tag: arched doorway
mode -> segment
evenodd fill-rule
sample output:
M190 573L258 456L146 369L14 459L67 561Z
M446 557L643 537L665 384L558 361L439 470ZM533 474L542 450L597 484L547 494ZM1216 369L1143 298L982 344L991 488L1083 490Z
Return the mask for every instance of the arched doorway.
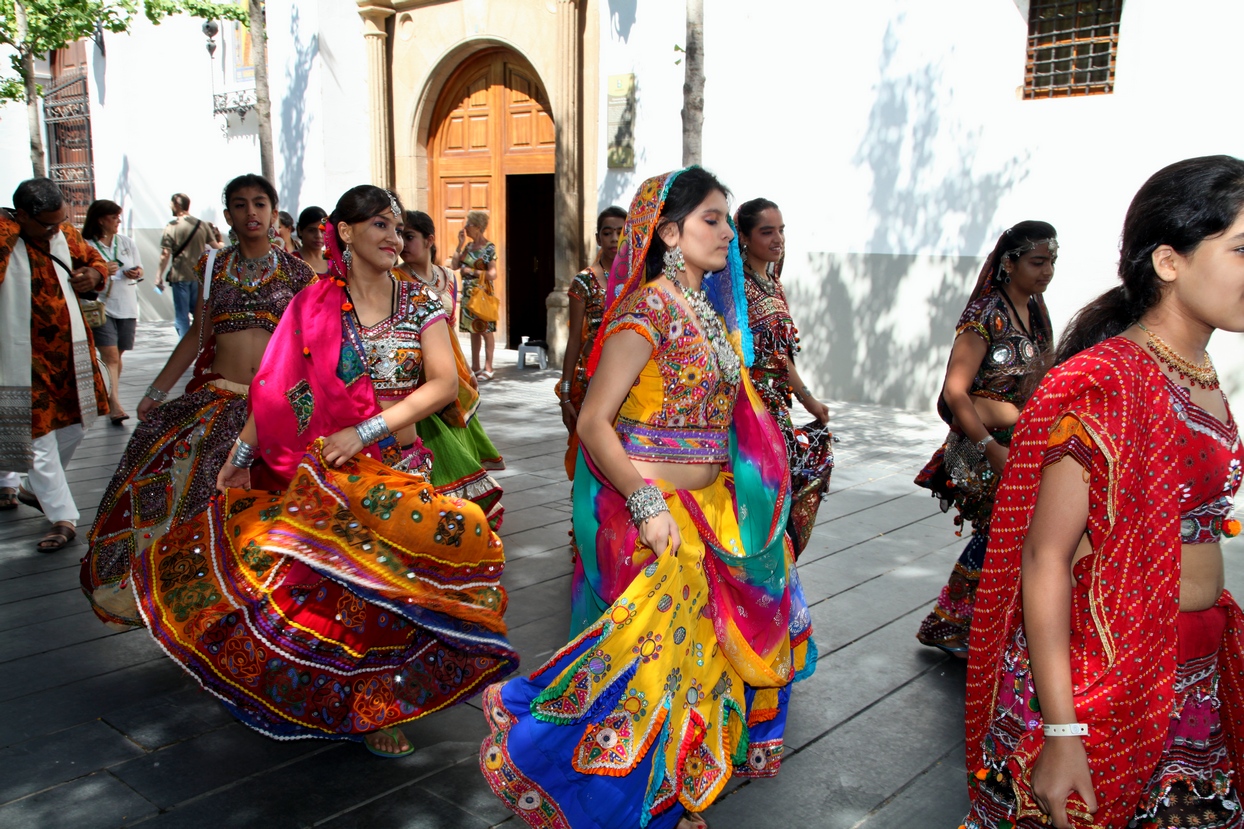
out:
M450 254L469 210L487 210L490 216L487 236L497 245L499 255L497 288L501 306L497 345L515 347L522 336L543 340L547 317L545 298L554 289L554 196L555 134L547 96L534 70L515 52L498 47L472 56L452 74L438 98L429 131L429 207L438 229L439 249Z

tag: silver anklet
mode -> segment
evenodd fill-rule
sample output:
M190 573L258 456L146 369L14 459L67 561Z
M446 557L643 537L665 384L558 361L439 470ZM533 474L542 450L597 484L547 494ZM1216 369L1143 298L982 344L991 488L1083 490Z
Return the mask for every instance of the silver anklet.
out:
M364 446L368 446L376 443L389 435L390 430L385 421L382 414L378 414L358 424L354 428Z
M235 441L236 450L231 462L236 468L247 469L253 465L255 458L256 447L247 443L240 438Z
M626 506L630 514L632 522L637 528L650 518L662 512L669 512L664 496L656 486L649 484L634 491L626 500Z

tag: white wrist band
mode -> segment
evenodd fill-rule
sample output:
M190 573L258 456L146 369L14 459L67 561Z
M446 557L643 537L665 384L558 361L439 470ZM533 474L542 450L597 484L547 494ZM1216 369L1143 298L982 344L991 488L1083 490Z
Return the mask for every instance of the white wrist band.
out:
M1088 728L1087 724L1075 723L1070 724L1047 724L1043 725L1043 732L1045 737L1082 736L1088 736Z

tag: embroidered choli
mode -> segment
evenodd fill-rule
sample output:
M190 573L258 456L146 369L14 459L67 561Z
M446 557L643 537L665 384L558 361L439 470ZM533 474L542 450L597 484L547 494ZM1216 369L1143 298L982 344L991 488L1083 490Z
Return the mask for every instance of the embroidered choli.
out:
M361 325L351 311L342 311L344 336L337 371L338 377L348 386L365 373L371 377L378 401L400 401L417 388L424 380L421 338L424 331L436 321L446 319L444 308L431 289L418 282L397 281L396 314L370 327Z
M1224 523L1232 516L1234 497L1241 484L1244 450L1235 421L1228 407L1228 421L1224 423L1192 401L1189 390L1162 374L1168 386L1170 406L1177 424L1174 442L1181 482L1179 488L1180 532L1182 544L1218 543L1224 533ZM1092 471L1094 463L1101 463L1095 444L1080 421L1072 415L1065 415L1051 434L1044 461L1047 466L1070 454L1084 469Z
M260 328L270 333L274 332L282 314L294 296L318 277L304 261L274 248L275 266L257 285L244 284L238 277L238 260L240 253L236 245L219 251L214 262L207 311L215 334L231 333L254 328ZM195 268L201 277L206 261L206 254Z
M750 369L753 385L771 411L790 408L792 395L789 379L789 363L800 351L797 333L781 283L775 278L749 273L744 282L744 290L748 305L749 325L752 331L755 359Z
M964 311L956 329L956 335L970 330L980 336L987 345L987 351L968 394L1011 403L1022 409L1026 399L1024 379L1036 357L1050 345L1038 334L1032 340L1013 323L1008 312L1007 303L1000 290L995 290L970 303ZM1029 303L1030 328L1040 312L1035 303Z
M723 378L712 349L698 323L667 289L649 284L626 297L603 335L606 339L621 330L631 330L646 338L654 350L622 404L614 427L628 457L640 461L686 463L724 463L728 460L729 429L738 386Z
M568 290L569 297L583 302L585 309L580 343L581 347L571 380L570 398L576 409L582 405L587 386L586 367L605 312L605 291L589 267L574 276Z

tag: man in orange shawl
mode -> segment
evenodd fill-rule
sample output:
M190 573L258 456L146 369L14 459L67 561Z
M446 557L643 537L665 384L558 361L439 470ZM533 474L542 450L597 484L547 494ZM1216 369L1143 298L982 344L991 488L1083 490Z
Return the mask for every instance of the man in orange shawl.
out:
M14 210L0 212L0 329L5 332L0 344L0 471L0 509L14 508L16 500L43 511L53 527L37 546L43 552L59 550L73 540L79 515L63 471L94 417L108 413L106 390L95 360L91 329L85 324L76 296L101 287L109 272L102 257L67 220L68 209L56 184L45 177L23 181L13 195ZM19 473L27 472L27 490L18 491Z

